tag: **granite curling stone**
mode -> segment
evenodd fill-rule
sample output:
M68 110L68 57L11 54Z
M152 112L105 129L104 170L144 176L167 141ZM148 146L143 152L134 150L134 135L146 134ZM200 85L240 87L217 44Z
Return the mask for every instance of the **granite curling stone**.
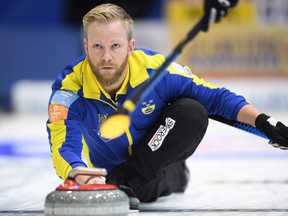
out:
M128 197L125 192L119 190L116 186L108 184L89 184L81 185L75 182L77 181L71 179L67 179L64 183L58 186L55 191L53 191L46 196L44 212L45 216L112 216L123 216L128 215L129 211L129 201Z

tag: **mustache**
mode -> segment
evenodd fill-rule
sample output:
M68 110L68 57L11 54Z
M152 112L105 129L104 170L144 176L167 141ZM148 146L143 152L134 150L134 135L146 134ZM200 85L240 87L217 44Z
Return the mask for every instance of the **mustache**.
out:
M116 65L109 63L101 63L97 66L100 67L113 67Z
M100 61L98 64L99 67L104 67L102 66L106 67L105 66L111 67L116 66L110 61Z

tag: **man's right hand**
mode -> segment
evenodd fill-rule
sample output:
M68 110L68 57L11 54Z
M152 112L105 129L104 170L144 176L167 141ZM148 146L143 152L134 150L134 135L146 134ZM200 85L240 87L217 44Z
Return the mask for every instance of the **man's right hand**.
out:
M78 167L74 167L76 168L72 169L69 175L70 178L75 179L75 181L79 184L105 184L106 179L103 177L107 175L107 173L106 169L100 168L89 168L80 166Z
M81 175L77 175L75 179L75 181L79 184L83 185L84 184L106 184L105 182L105 178L103 177L93 176Z

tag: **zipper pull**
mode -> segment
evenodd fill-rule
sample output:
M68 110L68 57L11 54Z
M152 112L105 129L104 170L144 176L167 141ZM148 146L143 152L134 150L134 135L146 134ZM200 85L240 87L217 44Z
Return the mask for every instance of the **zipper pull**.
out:
M115 96L115 104L118 109L118 98L116 94Z

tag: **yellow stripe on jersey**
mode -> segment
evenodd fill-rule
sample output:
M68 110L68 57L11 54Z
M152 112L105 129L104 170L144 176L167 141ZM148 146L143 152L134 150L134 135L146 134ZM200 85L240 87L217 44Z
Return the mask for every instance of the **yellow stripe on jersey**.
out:
M64 121L60 121L48 124L48 128L50 129L51 145L52 158L53 164L56 169L56 173L64 180L67 179L69 174L72 169L72 168L69 163L64 160L60 154L59 151L66 139L66 129L64 123Z
M91 161L90 158L90 156L88 146L83 136L82 138L83 150L83 154L85 158L88 165L88 167L89 167L93 168L94 166Z
M133 140L130 132L128 128L126 131L126 135L129 143L128 150L129 156L132 156L133 152L132 150Z
M197 85L203 85L205 87L209 87L207 88L214 89L219 88L219 87L212 84L208 82L207 82L203 79L199 79L199 77L191 72L190 68L186 66L183 66L175 62L173 62L168 68L169 73L174 74L178 74L178 75L190 78L192 78L194 83Z
M197 85L203 85L205 87L209 87L207 88L214 89L219 88L219 87L208 82L207 82L203 79L199 79L199 77L197 75L193 74L192 73L193 82Z

